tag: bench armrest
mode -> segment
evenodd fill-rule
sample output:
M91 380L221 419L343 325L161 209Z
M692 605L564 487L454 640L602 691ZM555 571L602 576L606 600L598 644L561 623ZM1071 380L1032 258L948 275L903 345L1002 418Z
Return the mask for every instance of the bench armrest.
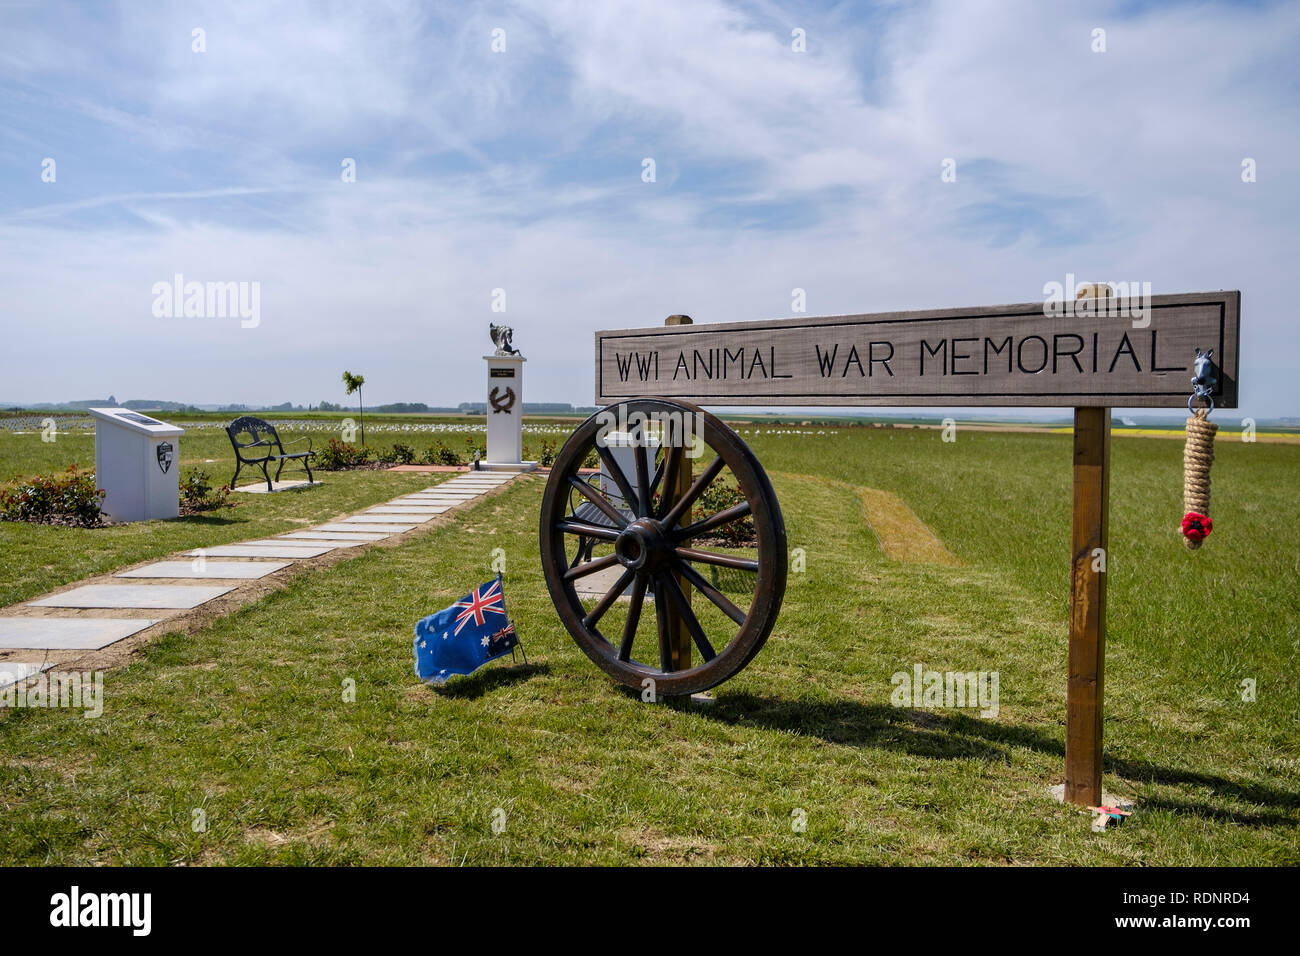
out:
M284 446L291 445L304 441L304 440L308 442L308 453L312 453L312 440L311 436L301 436L286 442L281 443L282 450Z

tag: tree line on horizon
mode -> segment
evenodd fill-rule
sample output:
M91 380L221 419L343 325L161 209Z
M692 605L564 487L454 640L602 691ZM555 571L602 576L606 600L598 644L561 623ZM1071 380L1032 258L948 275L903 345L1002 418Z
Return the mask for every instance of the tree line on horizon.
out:
M56 403L9 403L1 407L10 412L35 411L84 411L92 407L124 407L136 411L180 412L337 412L360 412L358 407L323 401L315 405L303 405L286 402L275 405L266 405L233 403L221 405L199 405L173 401L136 399L119 402L112 395L105 399L80 400ZM371 414L485 414L487 409L487 402L463 402L456 406L433 406L420 402L397 402L370 407ZM524 402L523 409L526 414L591 414L599 409L595 407L577 406L568 403Z

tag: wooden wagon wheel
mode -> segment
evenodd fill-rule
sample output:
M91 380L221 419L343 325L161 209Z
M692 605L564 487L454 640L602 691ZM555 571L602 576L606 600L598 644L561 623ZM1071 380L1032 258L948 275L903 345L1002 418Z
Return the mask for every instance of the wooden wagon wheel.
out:
M788 575L786 535L778 500L760 463L740 437L717 418L690 404L647 397L609 406L580 425L561 449L550 475L542 503L540 549L548 588L562 621L579 646L605 672L624 685L643 689L651 678L656 694L687 695L713 687L738 673L762 647L776 622ZM632 469L621 468L606 436L613 422L641 422L628 429ZM716 489L738 488L737 503L700 514L700 495ZM601 476L579 472L593 458L602 464ZM604 581L584 596L577 590L603 572ZM643 613L646 602L654 602L653 616ZM704 599L689 600L689 591L697 591ZM614 637L612 641L598 628L603 624ZM695 473L688 487L681 476Z

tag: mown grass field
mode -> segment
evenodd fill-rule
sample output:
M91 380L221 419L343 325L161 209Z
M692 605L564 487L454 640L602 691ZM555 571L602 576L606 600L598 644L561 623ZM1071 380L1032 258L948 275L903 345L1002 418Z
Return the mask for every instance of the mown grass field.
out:
M1106 788L1135 800L1137 815L1116 831L1092 834L1087 816L1051 801L1045 788L1062 780L1070 449L1069 436L960 432L952 445L930 431L857 429L802 436L767 428L745 436L775 479L792 546L806 549L807 572L791 575L781 619L765 650L706 707L646 702L617 688L583 656L556 620L538 565L536 525L543 481L530 477L430 534L296 577L289 587L195 633L165 636L129 668L106 675L104 716L86 721L78 712L22 710L0 716L0 861L11 863L696 863L1294 865L1300 862L1300 682L1299 678L1300 447L1220 441L1214 475L1214 534L1197 555L1180 545L1181 445L1164 439L1114 440L1106 693ZM495 547L507 551L506 597L532 664L494 665L435 692L411 675L411 625L488 577ZM887 561L848 485L884 489L900 496L964 563L953 567ZM891 707L892 673L925 669L1000 672L1000 713ZM365 473L332 477L304 503L349 489L375 500L407 490L408 475ZM0 585L21 596L35 586L9 551L53 530L5 526ZM1257 700L1242 700L1242 680L1256 681ZM207 832L193 832L194 810L206 812ZM344 681L355 680L356 702L344 701ZM107 532L66 532L82 543Z

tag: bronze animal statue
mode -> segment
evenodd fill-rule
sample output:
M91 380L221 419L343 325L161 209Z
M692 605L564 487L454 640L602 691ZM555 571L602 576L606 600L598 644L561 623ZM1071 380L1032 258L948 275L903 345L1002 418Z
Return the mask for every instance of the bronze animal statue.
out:
M519 355L519 351L513 348L512 343L513 329L509 326L490 324L490 334L492 342L496 345L496 355Z

